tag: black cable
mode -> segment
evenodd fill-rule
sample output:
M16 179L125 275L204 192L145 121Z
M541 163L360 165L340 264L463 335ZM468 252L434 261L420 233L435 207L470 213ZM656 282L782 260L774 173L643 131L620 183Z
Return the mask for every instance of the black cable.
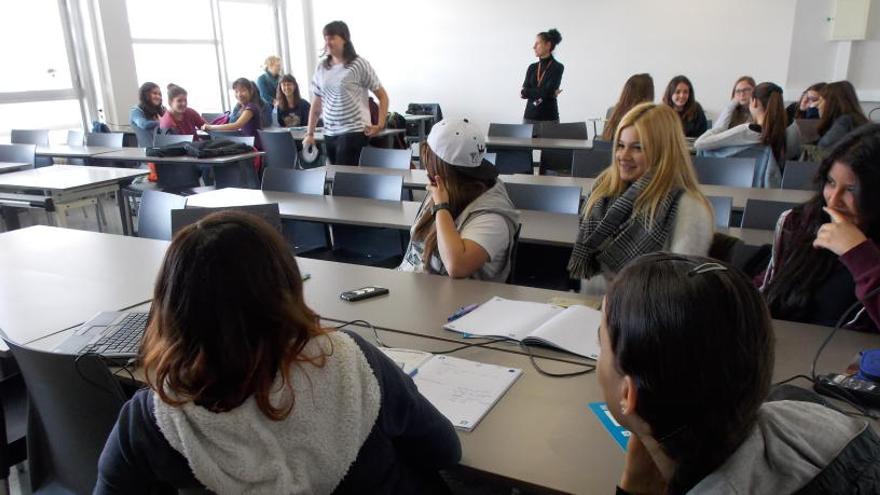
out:
M596 365L583 363L584 369L576 372L556 373L547 371L539 366L532 352L531 347L520 342L520 346L525 350L534 368L542 375L554 378L562 378L578 376L590 373L596 370ZM544 359L550 359L549 357Z
M809 376L802 374L798 374L786 379L779 382L773 383L772 386L774 387L786 384L800 378L804 379L814 384L814 380Z

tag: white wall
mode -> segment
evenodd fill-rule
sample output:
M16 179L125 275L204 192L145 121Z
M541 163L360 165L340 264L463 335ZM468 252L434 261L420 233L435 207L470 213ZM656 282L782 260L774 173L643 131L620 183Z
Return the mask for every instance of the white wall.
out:
M527 65L535 61L531 48L536 33L555 26L564 38L555 55L566 67L559 102L562 121L572 121L605 115L606 108L614 103L625 79L635 72L649 72L654 77L658 101L670 77L683 72L693 81L697 98L712 115L727 102L734 79L743 74L784 84L787 78L796 0L691 1L687 0L547 0L539 3L529 0L444 0L387 0L380 3L351 0L338 0L331 2L313 1L315 36L320 37L322 25L338 18L348 22L357 51L372 63L392 100L392 109L402 112L409 101L439 101L446 116L468 116L481 125L491 122L520 122L525 103L518 95Z

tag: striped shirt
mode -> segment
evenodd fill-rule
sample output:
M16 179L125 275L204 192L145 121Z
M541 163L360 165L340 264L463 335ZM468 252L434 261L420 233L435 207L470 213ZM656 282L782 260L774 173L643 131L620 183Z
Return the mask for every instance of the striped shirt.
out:
M354 132L361 132L371 123L368 101L368 91L377 91L382 85L368 61L359 56L347 66L343 64L333 64L329 69L325 67L323 61L316 69L311 86L312 93L322 98L322 116L325 135L337 135Z

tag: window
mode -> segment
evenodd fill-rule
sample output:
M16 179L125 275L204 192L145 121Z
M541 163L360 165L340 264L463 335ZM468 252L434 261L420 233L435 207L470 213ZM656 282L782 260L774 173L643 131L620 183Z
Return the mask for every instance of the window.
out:
M159 84L163 93L164 101L167 102L167 84L173 83L186 89L188 93L188 105L198 112L216 112L222 108L216 56L216 51L213 45L191 44L141 44L135 43L133 47L136 64L137 77L139 84L149 81Z
M9 142L12 128L21 129L48 129L51 143L65 143L68 129L81 129L82 125L80 105L78 99L67 99L69 100L45 101L36 101L32 102L4 104L0 105L0 115L5 125L0 128L0 141Z
M227 80L231 83L239 78L244 77L254 81L263 73L262 64L269 55L279 56L273 6L269 4L243 1L220 1L220 16L222 28ZM229 86L230 102L235 103L234 93Z
M63 29L57 0L34 0L26 2L11 2L3 6L2 11L3 22L0 31L0 46L5 47L0 52L0 66L5 68L5 75L0 80L0 92L28 92L46 90L61 90L73 88Z

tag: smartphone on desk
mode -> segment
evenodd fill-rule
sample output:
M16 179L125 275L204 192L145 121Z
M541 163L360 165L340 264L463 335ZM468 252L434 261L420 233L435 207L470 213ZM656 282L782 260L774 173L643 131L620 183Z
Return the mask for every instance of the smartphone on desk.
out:
M353 290L345 291L340 294L340 298L347 301L354 302L382 295L388 294L389 290L385 288L371 286Z

